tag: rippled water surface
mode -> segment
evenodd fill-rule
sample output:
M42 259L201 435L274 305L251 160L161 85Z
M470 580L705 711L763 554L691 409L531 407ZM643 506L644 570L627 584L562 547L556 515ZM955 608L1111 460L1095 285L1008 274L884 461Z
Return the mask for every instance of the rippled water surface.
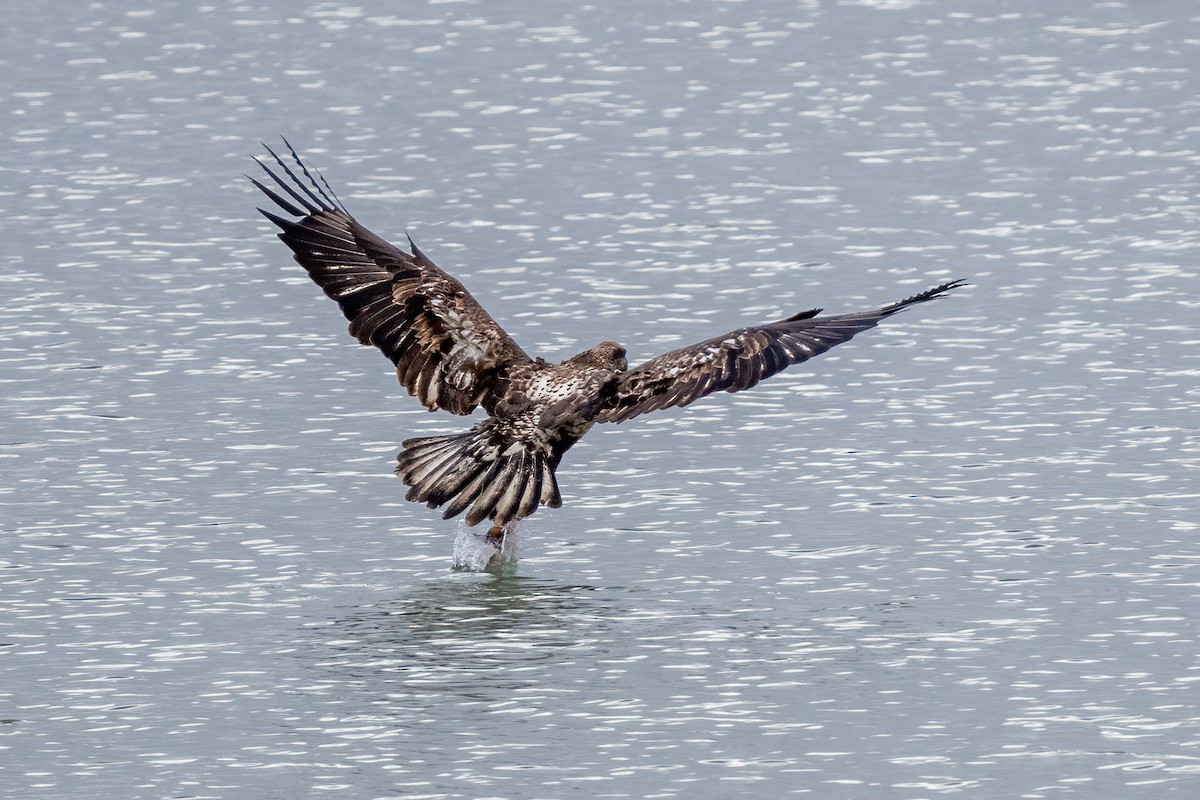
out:
M0 328L0 581L0 793L23 798L929 798L1192 798L1200 788L1200 290L1199 13L1193 2L637 2L83 3L17 3L0 52L4 234ZM426 413L396 385L385 359L349 339L337 309L311 286L255 211L249 156L283 133L304 151L366 224L394 240L407 230L436 261L456 272L529 351L559 359L608 337L625 342L634 361L729 329L819 305L833 311L876 307L956 276L973 286L911 312L755 389L594 431L563 461L564 506L526 521L515 575L451 571L457 525L404 500L390 465L403 438L464 428L465 420Z

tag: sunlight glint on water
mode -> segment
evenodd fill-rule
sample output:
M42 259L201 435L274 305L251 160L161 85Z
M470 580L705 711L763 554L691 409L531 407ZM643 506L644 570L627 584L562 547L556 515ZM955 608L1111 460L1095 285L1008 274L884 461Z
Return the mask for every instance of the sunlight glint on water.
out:
M22 800L563 797L1153 800L1196 797L1200 618L1200 348L1197 339L1200 234L1196 3L1074 0L648 3L353 2L131 3L29 3L7 23L0 194L6 203L0 312L0 786ZM263 199L243 178L251 155L286 133L368 227L399 243L407 230L430 257L455 274L531 355L558 360L607 338L622 342L633 364L676 346L820 305L830 312L876 307L958 276L973 284L745 392L591 431L557 470L564 503L523 520L523 548L494 575L482 535L404 498L392 468L402 440L462 430L479 420L427 413L398 387L391 364L347 337L346 323L253 210Z

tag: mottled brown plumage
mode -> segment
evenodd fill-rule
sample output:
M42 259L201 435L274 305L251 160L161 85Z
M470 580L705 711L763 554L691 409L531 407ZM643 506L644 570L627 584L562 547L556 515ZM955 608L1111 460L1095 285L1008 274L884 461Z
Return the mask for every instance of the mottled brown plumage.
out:
M877 310L821 317L816 308L773 323L743 328L659 356L628 370L624 346L604 341L556 365L527 355L456 279L441 270L409 240L410 253L391 245L356 222L320 176L309 171L289 144L295 169L268 147L276 169L260 161L270 183L250 180L293 220L261 209L310 276L341 307L357 340L377 347L394 363L400 383L427 408L465 415L482 405L489 417L464 433L405 440L395 471L410 488L405 498L444 508L446 519L465 512L468 526L490 518L494 537L508 524L532 514L538 507L562 505L555 472L563 454L597 422L621 422L650 411L685 405L716 391L737 392L841 343L903 309L942 295L964 283L955 280Z

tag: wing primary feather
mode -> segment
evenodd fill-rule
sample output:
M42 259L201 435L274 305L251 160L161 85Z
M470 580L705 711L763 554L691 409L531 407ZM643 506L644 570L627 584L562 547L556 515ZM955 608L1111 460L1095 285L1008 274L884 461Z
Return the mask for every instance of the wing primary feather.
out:
M969 285L964 279L955 279L890 305L881 310L885 316L910 306L937 298L954 289Z
M347 257L345 260L364 258L360 252L339 246L344 240L330 235L317 228L287 219L260 208L259 212L280 228L283 232L280 236L289 247L298 255L303 254L306 259L313 257L309 248L316 248L323 253L340 254Z
M271 179L301 206L305 210L304 214L314 214L322 210L306 198L301 195L290 185L281 178L264 163L256 157L255 160ZM278 156L275 157L278 162Z
M335 210L332 206L328 205L322 198L313 192L295 173L281 157L270 147L264 143L262 143L264 147L273 158L278 165L287 175L293 181L295 186L307 196L316 206L316 210L329 212ZM301 163L301 169L304 169Z
M286 219L262 208L258 208L259 212L270 221L287 233L299 232L303 230L302 226L292 220ZM304 213L294 209L294 213L300 214Z
M278 194L250 175L242 173L255 186L286 212L295 216L304 216L305 212L285 200ZM266 213L260 207L259 212ZM255 159L256 163L260 163Z
M320 185L286 137L281 138L296 163L315 189L328 204L344 211L345 209L321 174L317 170L312 170L320 180ZM329 190L327 194L325 188ZM324 190L321 185L324 184Z
M410 235L406 231L406 237L409 243L412 254L414 258L421 267L429 267L435 266L415 244Z

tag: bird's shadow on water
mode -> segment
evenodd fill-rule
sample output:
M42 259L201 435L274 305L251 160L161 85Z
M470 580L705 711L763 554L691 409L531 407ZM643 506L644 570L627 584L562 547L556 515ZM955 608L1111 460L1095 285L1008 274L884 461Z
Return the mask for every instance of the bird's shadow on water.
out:
M575 658L595 640L586 632L621 614L607 601L626 590L556 582L507 574L455 573L422 585L401 598L359 607L312 629L316 635L305 650L314 660L313 666L327 679L348 686L409 695L447 695L476 699L492 698L496 692L525 687L556 662Z

